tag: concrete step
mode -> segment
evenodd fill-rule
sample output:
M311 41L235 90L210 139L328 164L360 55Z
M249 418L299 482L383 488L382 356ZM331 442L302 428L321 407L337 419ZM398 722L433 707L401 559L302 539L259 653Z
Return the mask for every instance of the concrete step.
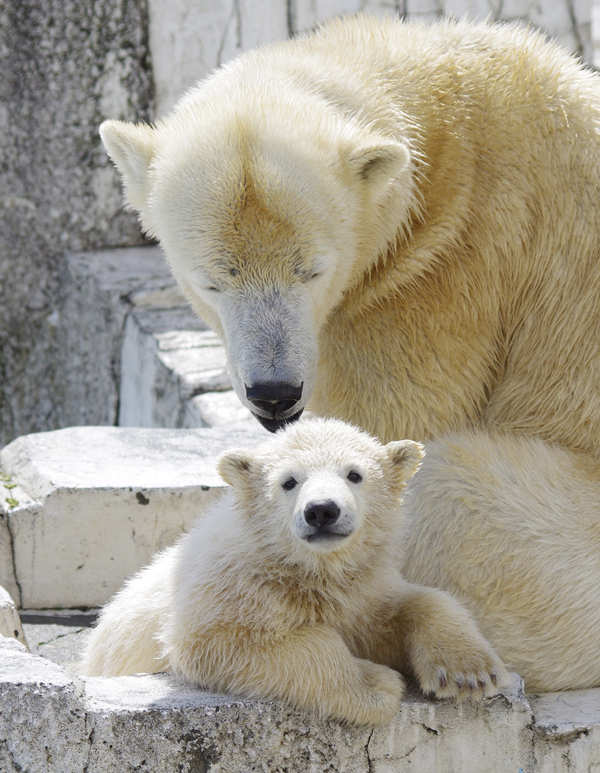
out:
M19 614L29 649L32 654L41 656L57 664L69 668L79 661L81 657L93 624L97 619L99 610L69 609L55 609L51 610L20 610Z
M70 378L79 390L73 401L81 407L73 412L72 424L103 424L138 427L183 428L206 427L252 427L257 422L234 395L226 367L226 356L222 344L190 308L171 276L159 246L143 247L73 254L69 256L69 277L65 291L67 299L60 324L65 333L67 349L70 353Z
M105 603L130 575L146 564L153 553L169 545L220 495L225 485L215 471L216 457L226 449L236 446L255 446L268 435L256 422L256 431L236 430L225 432L215 429L173 430L103 427L78 427L20 437L0 451L0 465L5 480L12 481L0 503L0 582L21 607L36 609L63 607L89 607Z
M152 246L67 254L68 269L64 281L64 302L52 319L64 346L67 369L65 376L69 391L69 410L66 420L69 425L116 424L118 416L121 359L125 322L128 315L133 308L177 308L186 306L185 300L174 283L160 248Z
M50 661L31 655L16 640L0 639L0 740L0 769L9 773L118 773L122 771L192 771L210 773L332 773L543 773L592 772L600 765L600 690L526 697L516 674L511 691L478 705L431 701L414 691L408 695L393 723L379 728L349 728L330 721L319 721L274 702L257 702L208 693L184 684L167 674L109 678L80 678Z

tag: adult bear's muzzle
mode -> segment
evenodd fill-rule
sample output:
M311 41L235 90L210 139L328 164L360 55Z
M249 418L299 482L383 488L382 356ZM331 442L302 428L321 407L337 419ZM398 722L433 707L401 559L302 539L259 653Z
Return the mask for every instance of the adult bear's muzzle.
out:
M264 383L256 383L251 386L245 385L246 397L253 408L252 412L255 417L267 430L274 432L288 424L298 420L303 412L303 408L293 412L302 397L303 383L298 386L284 382L266 382Z

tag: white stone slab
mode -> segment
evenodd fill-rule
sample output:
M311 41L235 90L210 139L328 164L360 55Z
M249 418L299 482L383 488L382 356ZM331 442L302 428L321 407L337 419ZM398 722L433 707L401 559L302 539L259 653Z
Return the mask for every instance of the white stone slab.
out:
M13 639L6 639L0 636L0 770L4 773L83 773L89 752L88 748L82 683L66 670L44 659L31 656Z
M538 730L544 737L550 740L557 740L571 736L591 727L600 727L600 689L550 693L531 696L531 703L534 713Z
M226 352L219 338L189 311L180 309L158 311L138 308L129 314L126 323L122 354L119 426L176 428L217 427L262 431L260 425L234 394L228 373Z
M7 514L0 508L0 585L4 587L10 595L20 606L20 592L17 585L14 570L12 547L12 537L10 533Z
M64 425L116 424L118 410L121 352L125 317L135 305L168 308L179 305L185 308L186 304L173 279L159 247L150 246L68 254L64 288L65 302L53 314L52 323L56 328L65 359L64 388L68 397L58 421Z
M22 607L21 591L15 573L14 558L14 543L9 514L13 514L23 509L27 509L31 513L36 512L39 507L39 503L30 497L15 481L12 476L8 476L5 471L1 471L1 457L0 460L0 471L2 475L0 483L6 484L7 478L11 489L4 489L4 493L0 497L0 584L7 591L18 607ZM0 493L4 487L0 485Z
M172 330L164 333L157 333L155 337L158 345L158 357L165 367L177 373L181 382L184 396L189 396L201 392L210 392L232 390L232 383L227 371L227 358L223 344L213 331Z
M211 426L192 413L193 423L186 415L188 402L195 394L233 389L227 370L226 352L219 339L191 311L182 309L162 310L136 309L128 317L126 322L121 361L121 375L119 425L124 426L176 428Z
M20 618L14 602L7 590L0 585L0 635L9 638L13 638L27 647L27 642Z
M150 45L156 94L155 99L157 116L162 116L174 106L183 92L194 85L211 71L243 51L272 41L285 39L288 35L288 0L221 0L215 3L208 0L149 0L150 26Z
M126 320L121 357L121 374L118 425L128 427L181 427L182 403L177 375L163 366L158 357L158 345L151 326L140 324L140 317L144 319L156 315L132 312Z
M247 429L268 436L268 432L257 421L246 407L242 405L234 391L205 393L193 397L187 402L184 426L189 427L203 426L230 430L235 429Z
M559 771L590 772L600 769L600 689L531 695L530 701L535 719L535 731L534 741L535 755L540 773L554 773Z
M245 51L259 46L286 39L291 32L289 26L290 2L286 0L239 0L239 17L241 49Z
M404 5L404 0L292 0L292 24L293 32L296 33L308 30L334 16L357 13L362 12L381 17L395 16L400 14ZM421 5L427 0L416 0Z
M29 498L8 513L16 578L21 592L20 604L27 609L102 605L155 552L171 544L220 493L225 485L215 472L215 460L222 451L233 446L252 446L264 439L264 434L240 431L192 430L172 431L99 427L79 427L18 438L0 452L0 462Z

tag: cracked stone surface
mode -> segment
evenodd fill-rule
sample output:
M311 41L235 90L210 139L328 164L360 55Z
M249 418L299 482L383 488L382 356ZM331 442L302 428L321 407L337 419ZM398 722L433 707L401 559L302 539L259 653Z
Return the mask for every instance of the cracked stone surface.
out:
M21 612L32 655L17 640L0 637L0 740L0 770L7 773L26 771L105 773L120 771L184 771L210 773L307 773L407 773L420 770L435 773L553 773L593 773L600 762L600 690L586 690L525 697L521 679L515 675L511 689L481 704L428 700L412 685L395 720L387 726L374 728L348 728L333 722L319 721L274 702L259 702L205 692L168 674L146 674L115 678L83 678L73 673L67 666L78 658L95 611L73 610L29 610Z
M532 772L531 711L517 678L508 694L476 706L431 701L416 693L409 694L394 722L382 728L349 728L334 722L320 721L272 702L258 702L204 692L167 674L109 678L78 678L64 668L27 653L13 640L0 639L0 737L9 739L0 743L0 769L9 773L20 771L111 773L115 771L183 771L213 773L244 773L256 770L271 773L387 773L417 770L450 773L514 773L519 765Z
M168 674L142 675L114 678L81 678L47 660L28 654L18 641L0 638L0 740L0 770L7 773L26 771L50 773L106 773L144 771L223 773L403 773L422 771L438 773L544 773L593 772L598 764L597 712L598 690L581 691L563 696L534 696L530 702L522 693L522 681L515 676L511 690L480 705L428 700L416 691L410 691L396 718L387 726L375 728L349 728L334 722L319 721L274 702L257 702L205 692ZM591 711L588 724L582 723L577 734L550 740L544 737L544 723L557 722L564 708L552 709L565 698L568 715L580 723L586 711Z
M549 740L559 740L596 727L600 727L600 690L575 690L577 691L550 693L531 696L530 701L535 716L538 733Z
M89 755L87 739L83 685L73 675L47 660L30 655L13 639L0 639L0 769L5 773L51 773L84 771Z

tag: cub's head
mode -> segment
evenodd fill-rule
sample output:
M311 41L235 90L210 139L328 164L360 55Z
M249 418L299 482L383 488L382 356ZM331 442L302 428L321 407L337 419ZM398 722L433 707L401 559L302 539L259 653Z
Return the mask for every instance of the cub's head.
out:
M395 238L416 198L413 189L410 147L387 132L375 131L369 120L361 125L355 110L345 109L337 99L320 92L319 79L310 87L294 72L282 76L280 65L273 66L267 50L247 54L220 70L187 95L174 112L152 127L108 120L101 127L102 140L123 177L128 205L138 212L146 232L161 241L174 276L196 311L224 339L233 386L239 398L271 432L299 418L317 382L319 332L351 287L357 285Z
M408 480L418 468L424 453L421 445L409 440L395 441L385 445L358 429L337 420L310 418L277 433L271 441L254 450L237 449L226 453L219 459L218 470L222 477L236 490L239 509L264 548L283 561L314 566L323 556L350 559L356 554L366 561L388 543L399 524L398 509L400 494Z

